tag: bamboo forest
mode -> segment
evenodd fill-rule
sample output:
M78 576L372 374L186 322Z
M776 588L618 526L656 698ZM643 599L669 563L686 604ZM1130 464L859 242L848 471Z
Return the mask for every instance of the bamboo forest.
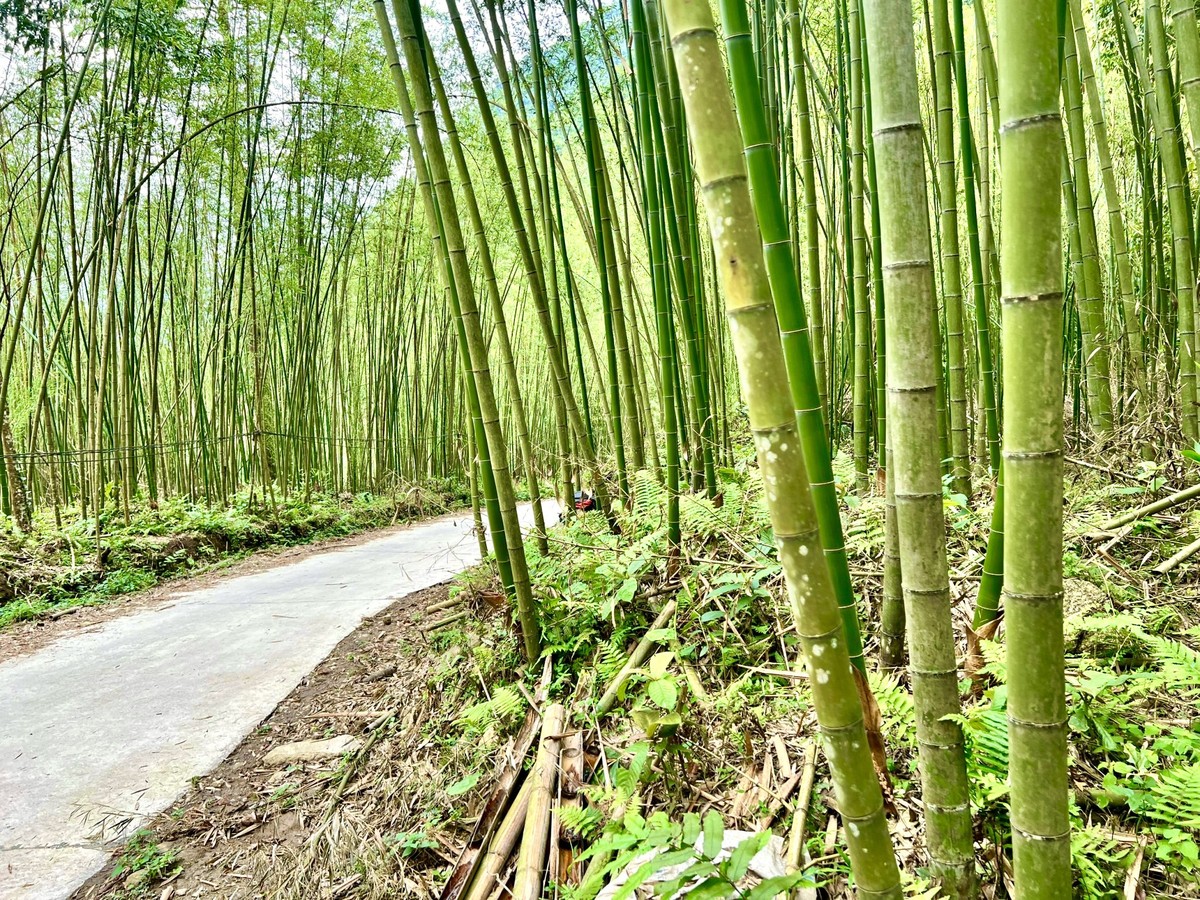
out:
M1200 900L1200 27L1191 0L60 0L0 2L0 900L491 900L679 898L922 900Z

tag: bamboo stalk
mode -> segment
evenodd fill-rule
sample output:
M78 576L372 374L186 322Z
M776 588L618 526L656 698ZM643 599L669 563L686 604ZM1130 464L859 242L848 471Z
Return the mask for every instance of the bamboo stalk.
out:
M528 776L532 786L517 864L512 900L536 900L541 895L554 789L558 774L558 761L562 730L565 718L565 708L556 702L547 708L543 717L540 747L534 768Z
M610 711L622 686L632 673L646 661L651 649L660 641L653 633L664 628L674 615L677 603L673 600L666 604L652 623L646 633L638 642L626 663L614 678L597 703L595 709L597 717L602 717Z
M1183 548L1173 556L1153 569L1154 573L1160 575L1165 574L1200 551L1200 539L1197 540Z
M486 900L495 888L498 879L522 834L535 784L533 778L527 777L495 832L482 858L479 866L463 894L465 900Z
M1174 493L1165 498L1142 506L1113 518L1101 525L1101 531L1111 531L1150 515L1156 514L1186 501L1200 497L1200 483Z

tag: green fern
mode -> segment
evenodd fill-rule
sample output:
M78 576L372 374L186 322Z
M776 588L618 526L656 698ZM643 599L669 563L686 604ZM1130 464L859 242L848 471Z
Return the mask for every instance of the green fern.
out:
M665 505L666 493L662 484L647 470L639 470L634 475L630 483L631 503L631 511L634 516L643 517L650 512L660 512Z
M501 686L494 691L491 698L464 708L458 717L467 732L480 731L495 722L511 721L524 710L526 702L520 693L513 687Z
M1143 636L1151 646L1153 655L1159 664L1159 673L1167 684L1170 691L1177 696L1190 696L1200 693L1200 654L1181 642L1143 632Z
M1118 900L1122 895L1122 887L1131 852L1130 848L1119 844L1097 826L1077 826L1072 830L1071 841L1072 859L1076 883L1075 895L1081 900Z
M557 814L561 825L566 831L583 839L591 841L604 823L604 818L598 809L590 805L573 807L558 807Z
M595 667L599 675L601 682L606 683L614 677L624 665L627 657L624 642L614 639L599 645L597 651Z
M1007 776L1009 757L1008 723L1005 711L993 707L981 707L968 712L963 721L963 731L967 750L968 764L973 773L980 776L987 775L1004 780Z
M1142 812L1146 817L1164 825L1191 831L1200 831L1200 763L1173 767L1159 772L1147 779L1148 801Z
M873 670L868 673L868 680L872 691L879 706L884 724L885 737L889 743L901 742L915 749L915 709L912 696L900 682L897 674L883 673Z

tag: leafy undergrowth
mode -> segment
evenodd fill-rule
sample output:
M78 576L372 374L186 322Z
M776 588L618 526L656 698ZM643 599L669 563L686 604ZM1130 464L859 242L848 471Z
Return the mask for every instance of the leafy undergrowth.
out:
M197 571L263 548L287 546L347 535L461 506L466 500L463 486L448 482L386 495L368 494L295 493L272 504L254 500L243 491L222 508L177 499L131 508L128 520L118 511L106 511L101 518L101 540L98 552L94 517L56 528L51 521L41 519L27 535L9 529L0 543L0 629L22 621L61 614L76 607L102 604L112 597L147 588L163 579Z
M552 530L549 556L528 550L551 665L548 696L567 707L566 735L581 735L585 784L558 783L557 897L589 900L623 872L635 881L675 864L660 893L699 880L706 896L764 896L790 886L802 897L849 897L849 867L797 653L755 467L746 458L722 472L720 502L688 496L681 500L685 545L678 573L671 573L666 554L662 491L648 474L638 474L619 537L593 512ZM1160 578L1144 567L1176 550L1180 540L1161 541L1165 519L1147 522L1109 550L1088 538L1108 515L1141 503L1145 492L1074 470L1068 487L1067 652L1076 897L1200 897L1200 723L1193 712L1200 687L1197 567L1191 562ZM262 852L256 880L266 896L306 897L313 886L349 885L355 897L439 897L514 749L542 680L522 666L513 624L481 569L460 578L457 589L470 613L429 629L431 645L404 652L435 655L423 698L408 696L412 723L381 740L337 805L313 805L319 825L301 850L284 858ZM984 641L980 671L962 683L981 882L985 898L1011 896L1003 627L996 641ZM905 676L873 674L870 679L879 705L895 808L889 819L910 897L931 897L925 866L912 706ZM947 491L948 534L961 656L987 535L988 503L969 509ZM882 545L882 501L867 497L848 509L848 545L864 623L877 621ZM771 837L780 836L779 855L799 864L802 875L739 888L747 859ZM598 715L597 701L625 664L634 645L648 635L654 650L625 682L610 713ZM673 616L647 632L668 601L676 603ZM722 859L713 853L723 835L733 854ZM806 791L805 768L815 760L815 783ZM604 896L635 896L627 885ZM1196 505L1172 513L1196 518Z

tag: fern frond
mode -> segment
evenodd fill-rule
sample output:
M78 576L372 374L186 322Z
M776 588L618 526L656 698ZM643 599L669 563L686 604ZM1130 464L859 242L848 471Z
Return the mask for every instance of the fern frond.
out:
M1007 718L1003 710L987 708L974 711L968 717L964 730L970 762L975 767L1001 778L1007 777L1009 757L1009 743Z
M1200 764L1191 764L1165 769L1148 779L1146 784L1151 800L1143 811L1145 816L1167 826L1188 830L1200 830Z
M596 661L596 669L602 682L606 682L616 675L624 665L626 660L626 655L623 641L618 642L615 638L598 646Z
M517 689L507 686L501 686L494 691L491 698L472 705L462 710L458 720L469 729L480 729L493 722L507 720L523 710L526 702Z
M562 827L568 832L586 840L591 840L596 834L604 821L603 816L597 809L591 806L581 806L565 807L559 806L556 811Z

